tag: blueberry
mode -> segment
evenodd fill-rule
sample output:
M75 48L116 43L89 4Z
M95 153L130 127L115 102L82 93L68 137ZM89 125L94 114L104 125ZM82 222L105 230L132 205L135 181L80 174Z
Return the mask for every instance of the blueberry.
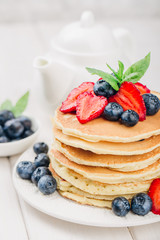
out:
M137 124L139 120L139 115L133 110L126 110L126 111L122 113L121 118L121 123L128 127L131 127Z
M44 153L48 153L48 145L47 144L43 142L39 142L39 143L34 144L33 149L36 154Z
M31 176L36 168L35 164L29 161L21 161L23 162L19 162L16 168L16 171L19 176L23 179L31 179Z
M160 107L160 103L159 99L156 95L152 94L143 94L142 96L145 103L146 109L146 114L149 115L153 115L157 113L159 111Z
M117 121L121 116L123 112L123 108L119 104L114 102L111 102L105 107L103 115L105 119L106 119L110 121Z
M130 210L130 206L129 202L126 198L122 197L119 197L115 198L112 202L112 210L115 214L115 215L123 217L123 216L127 216L126 215L129 211Z
M0 139L0 143L4 143L9 142L9 139L5 136L1 136Z
M47 154L43 153L39 153L41 154L38 154L35 158L34 162L36 166L37 167L41 166L45 166L48 167L50 162L50 160Z
M24 116L21 116L16 119L21 122L24 127L25 130L30 130L32 126L32 122L31 121L28 117Z
M53 176L46 175L42 177L41 177L39 181L38 182L38 187L41 192L46 195L53 194L51 193L55 192L56 188L57 188L57 184L55 178L51 177Z
M102 79L102 80L97 81L94 85L94 93L98 96L103 96L107 98L108 98L116 93L116 92L109 83Z
M4 110L0 111L0 125L2 125L2 127L5 123L7 121L15 118L12 112L7 110Z
M14 139L18 138L22 135L24 131L24 127L20 122L15 119L14 119L7 121L4 126L4 131L9 138Z
M143 193L139 193L137 194L132 198L131 205L131 211L136 214L139 215L145 216L143 215L145 215L151 210L152 206L152 201L151 199L147 194Z
M2 126L0 124L0 137L4 135L4 132Z
M24 132L22 136L22 138L25 138L31 136L34 132L31 130L28 130L24 131Z
M46 175L51 175L51 174L48 168L46 167L40 167L36 168L36 169L33 173L31 177L31 181L36 185L38 185L38 180L39 182L40 178Z

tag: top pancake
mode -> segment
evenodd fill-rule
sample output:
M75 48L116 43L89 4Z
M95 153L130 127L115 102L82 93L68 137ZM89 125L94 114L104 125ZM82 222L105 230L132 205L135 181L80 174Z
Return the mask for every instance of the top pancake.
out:
M118 122L109 121L104 119L101 117L84 124L79 123L77 119L75 114L70 114L72 113L65 114L61 112L58 107L56 111L54 120L54 124L55 124L57 128L61 129L63 133L69 135L77 137L85 140L88 141L96 142L100 141L119 142L130 142L139 141L139 140L148 138L154 135L159 135L160 133L160 111L156 114L153 116L147 116L145 121L139 122L138 123L138 124L133 127L127 127L123 125ZM155 92L152 92L156 95L160 98L160 94Z

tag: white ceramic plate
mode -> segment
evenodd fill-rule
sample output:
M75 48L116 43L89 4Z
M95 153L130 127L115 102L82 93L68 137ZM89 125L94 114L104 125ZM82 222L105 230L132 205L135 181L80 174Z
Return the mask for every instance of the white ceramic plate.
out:
M122 227L143 225L160 221L160 216L152 214L151 211L148 215L144 216L138 216L130 213L125 217L118 217L113 214L112 211L104 208L100 208L82 205L81 205L70 200L66 199L62 197L56 192L51 195L47 196L41 194L36 186L29 181L21 179L16 173L16 167L17 163L21 161L28 160L33 161L35 156L32 149L29 149L20 157L16 164L14 168L13 175L13 179L14 185L17 191L22 198L33 207L51 216L67 221L85 225L104 227Z
M36 139L39 133L40 127L40 125L38 121L29 114L28 113L24 113L24 116L28 116L31 119L32 123L32 129L34 132L31 136L24 138L24 139L11 142L4 143L0 143L0 157L5 157L10 156L24 152Z

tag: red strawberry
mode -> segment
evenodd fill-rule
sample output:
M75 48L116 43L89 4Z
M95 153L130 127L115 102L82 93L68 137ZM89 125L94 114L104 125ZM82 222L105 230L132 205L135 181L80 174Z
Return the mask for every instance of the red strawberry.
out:
M148 195L149 195L152 200L152 207L151 211L155 214L156 214L160 215L160 178L156 178L158 179L153 180L149 189Z
M85 123L100 116L103 113L104 109L108 102L106 98L102 96L98 96L94 95L93 94L89 92L85 92L78 97L77 101L76 114L77 118L80 123Z
M147 86L142 84L138 82L136 83L135 84L136 88L139 90L142 95L146 93L150 93L150 90L146 87Z
M83 93L87 91L88 92L93 92L93 88L94 84L93 82L84 82L78 87L73 89L70 93L67 98L62 104L61 108L60 109L61 112L68 113L76 110L76 101L78 97L81 93Z
M118 92L114 95L109 98L109 102L116 102L120 104L123 107L124 111L131 109L132 110L136 111L139 115L139 120L141 121L145 120L146 114L146 109L144 101L139 91L135 86L133 83L129 82L124 82L121 86Z

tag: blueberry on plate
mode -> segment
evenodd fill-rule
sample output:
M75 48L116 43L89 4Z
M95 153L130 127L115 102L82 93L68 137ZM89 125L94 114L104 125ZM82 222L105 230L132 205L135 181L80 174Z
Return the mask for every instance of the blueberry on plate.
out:
M0 139L0 143L5 143L11 141L5 136L1 136Z
M116 93L116 92L109 83L102 79L98 81L94 84L94 93L98 96L103 96L107 98L108 98Z
M28 130L24 131L24 132L22 136L22 138L25 138L31 136L34 132L31 130Z
M35 143L33 147L34 152L37 154L44 153L48 153L48 145L47 144L43 142L38 142L40 143Z
M14 119L7 121L4 126L4 131L7 136L8 137L12 139L14 139L18 138L22 135L24 131L24 127L20 122L15 119Z
M40 178L46 175L51 175L51 174L48 168L46 167L40 167L36 168L31 177L31 181L37 186L38 184L38 180L39 182Z
M29 179L29 180L31 179L31 175L32 175L36 168L35 164L33 162L27 161L21 161L23 162L19 162L16 168L16 171L19 176L23 179Z
M38 182L38 187L41 192L45 195L48 195L53 193L53 191L54 193L57 187L57 183L55 179L54 177L53 179L53 177L49 175L44 175L46 176L41 177L39 181Z
M130 205L128 200L124 197L119 197L115 198L112 202L112 210L115 214L115 215L123 217L123 216L127 216L126 215L130 210Z
M32 122L31 121L28 117L24 116L21 116L16 119L21 122L24 127L25 130L30 130L32 126Z
M127 110L123 112L121 116L121 123L128 127L131 127L137 124L139 120L139 115L133 110Z
M121 116L123 112L123 109L120 104L119 104L115 102L111 102L105 107L103 115L105 119L109 120L110 121L117 121Z
M143 94L142 96L145 103L146 109L146 114L149 115L153 115L157 113L159 111L160 107L160 103L159 99L156 95L149 93L147 94Z
M41 153L39 154L35 157L35 158L34 162L36 166L37 167L41 166L45 166L48 167L50 162L50 160L47 154L45 153Z
M151 199L147 194L143 193L139 193L137 194L132 198L131 203L131 211L136 214L139 215L143 216L147 214L151 210L152 206L152 201Z
M13 113L10 111L6 110L2 110L1 112L0 110L0 125L2 125L3 126L6 121L10 120L15 118Z

